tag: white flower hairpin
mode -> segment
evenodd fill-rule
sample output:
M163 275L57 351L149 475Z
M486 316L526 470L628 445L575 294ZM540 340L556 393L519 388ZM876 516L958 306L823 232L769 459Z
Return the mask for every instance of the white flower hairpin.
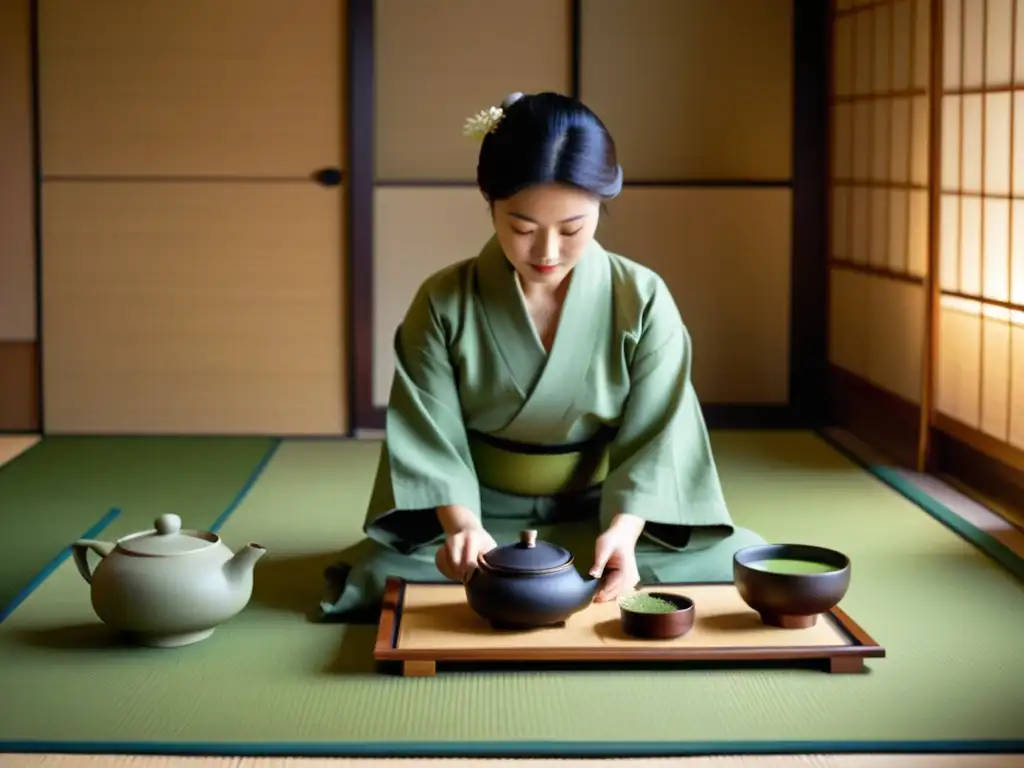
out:
M489 133L495 130L505 115L502 108L492 106L467 119L463 128L463 135L477 140L482 140Z

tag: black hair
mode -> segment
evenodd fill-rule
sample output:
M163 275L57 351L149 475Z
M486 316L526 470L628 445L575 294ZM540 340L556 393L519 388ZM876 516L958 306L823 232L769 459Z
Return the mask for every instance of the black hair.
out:
M622 186L622 174L612 136L597 115L576 99L556 93L545 92L530 95L512 94L502 103L503 116L495 129L485 135L481 146L477 170L478 187L489 202L506 199L531 186L554 183L568 185L587 191L605 200L618 196Z

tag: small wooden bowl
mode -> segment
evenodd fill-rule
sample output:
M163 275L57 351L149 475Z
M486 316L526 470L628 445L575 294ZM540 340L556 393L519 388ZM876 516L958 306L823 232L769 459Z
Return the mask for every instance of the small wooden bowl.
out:
M627 596L619 601L622 630L628 635L646 639L670 639L685 635L693 627L695 620L695 608L692 599L681 595L663 592L649 592ZM656 598L676 606L676 610L652 612L629 608L629 601L644 597Z
M840 552L822 547L794 544L770 544L747 547L735 553L733 566L735 586L745 603L759 613L764 625L787 629L799 629L814 626L818 616L829 611L842 600L850 584L851 568L849 557ZM811 572L801 572L794 568L770 568L773 563L811 566Z

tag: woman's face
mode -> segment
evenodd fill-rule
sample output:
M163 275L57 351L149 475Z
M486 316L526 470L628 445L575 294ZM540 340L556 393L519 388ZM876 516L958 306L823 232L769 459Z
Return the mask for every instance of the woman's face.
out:
M565 278L576 264L593 238L598 224L600 209L600 199L586 192L575 188L558 185L544 185L523 190L511 198L495 202L491 210L497 237L505 254L525 283L557 285Z

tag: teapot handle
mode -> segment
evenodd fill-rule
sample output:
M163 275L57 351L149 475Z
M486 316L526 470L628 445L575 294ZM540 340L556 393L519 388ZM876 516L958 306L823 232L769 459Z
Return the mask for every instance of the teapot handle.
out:
M589 576L589 582L594 584L594 594L596 595L607 583L614 575L618 573L618 569L606 567L600 578L599 577ZM629 589L635 589L637 585L633 584L628 586Z
M476 567L470 569L468 573L463 576L462 581L464 586L468 586L469 584L474 578L479 570L484 559L482 553L478 555Z
M90 550L97 554L101 559L106 557L113 549L113 545L103 541L83 539L72 544L71 549L74 561L80 574L87 583L92 584L92 570L89 565L87 555Z

